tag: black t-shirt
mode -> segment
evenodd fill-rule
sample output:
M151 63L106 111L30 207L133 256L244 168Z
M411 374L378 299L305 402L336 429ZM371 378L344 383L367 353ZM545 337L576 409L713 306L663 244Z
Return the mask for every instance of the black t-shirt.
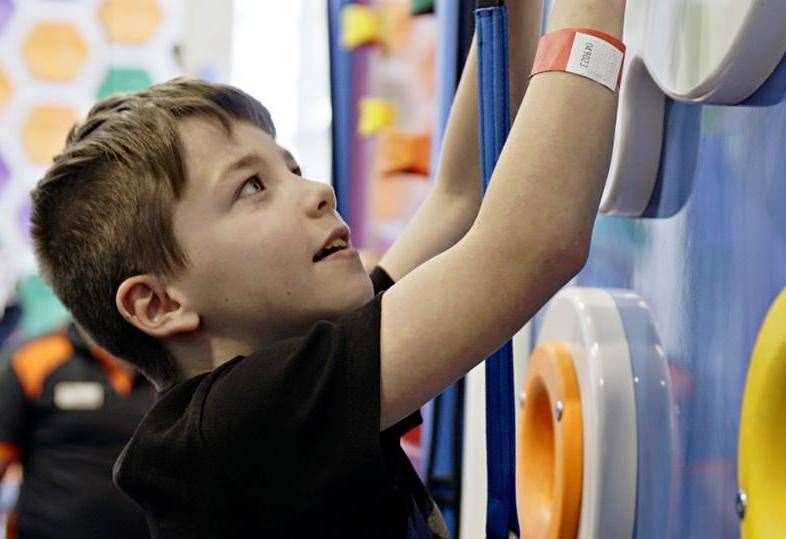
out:
M115 465L115 483L144 507L154 537L171 538L199 537L332 538L395 538L448 537L443 519L400 446L400 437L423 420L418 412L380 434L380 295L365 306L332 322L320 321L304 336L282 341L251 355L231 360L211 372L190 379L167 390L151 410ZM371 275L377 292L393 285L389 277L378 268Z
M112 466L155 397L155 389L141 376L132 377L104 355L98 356L89 350L72 326L68 331L49 335L25 344L13 353L9 362L0 371L0 453L5 459L21 461L24 474L17 503L14 511L18 535L23 538L100 538L139 539L150 536L142 511L112 484Z

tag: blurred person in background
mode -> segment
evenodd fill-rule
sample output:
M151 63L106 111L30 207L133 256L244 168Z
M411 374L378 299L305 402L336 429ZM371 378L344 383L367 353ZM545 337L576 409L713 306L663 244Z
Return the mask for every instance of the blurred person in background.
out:
M35 339L15 349L0 366L0 479L7 474L5 493L13 492L13 477L21 477L18 498L11 514L7 515L6 538L149 538L149 531L142 511L112 484L112 465L146 411L153 403L155 393L151 385L131 367L100 348L74 323L63 330Z

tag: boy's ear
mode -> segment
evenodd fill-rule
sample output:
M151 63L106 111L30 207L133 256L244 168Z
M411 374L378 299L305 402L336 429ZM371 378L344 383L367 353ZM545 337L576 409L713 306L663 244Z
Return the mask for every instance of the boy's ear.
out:
M170 287L158 276L147 274L131 276L123 281L118 288L116 295L116 306L122 316L130 323L148 335L158 338L171 337L177 335L194 331L199 328L200 318L198 313L186 306L184 299L177 291Z

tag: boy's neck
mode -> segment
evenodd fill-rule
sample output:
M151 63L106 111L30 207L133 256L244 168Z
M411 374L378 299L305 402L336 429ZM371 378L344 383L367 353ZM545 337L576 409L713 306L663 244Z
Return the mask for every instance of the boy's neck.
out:
M232 338L200 336L193 338L179 340L168 343L168 347L175 358L179 375L179 381L183 381L204 373L209 372L238 356L245 356L254 352L259 346Z
M167 348L174 357L178 371L177 382L181 382L210 371L239 356L247 356L263 348L281 340L298 336L304 334L312 324L305 324L298 328L290 328L286 331L270 332L251 331L246 335L237 332L231 335L219 335L206 331L204 327L193 333L169 340L166 344Z

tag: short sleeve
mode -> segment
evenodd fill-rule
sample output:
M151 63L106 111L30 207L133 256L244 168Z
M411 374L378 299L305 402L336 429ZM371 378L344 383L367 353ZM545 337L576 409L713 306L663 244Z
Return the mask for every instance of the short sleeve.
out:
M388 443L392 442L395 443L406 433L423 423L421 412L418 410L398 423L385 430L382 434L383 440ZM371 282L372 280L375 296L387 290L395 284L394 280L390 276L382 267L376 266L370 274Z
M376 266L369 275L372 282L375 296L391 287L395 284L393 280L385 270L379 266Z
M4 454L6 458L20 452L23 439L23 430L26 402L25 396L21 385L13 369L7 364L0 368L0 453Z
M321 507L360 489L383 480L385 473L380 440L380 396L379 340L381 296L377 296L365 306L332 322L321 321L304 337L283 341L263 351L225 364L210 375L202 409L201 432L205 446L223 466L227 476L240 499L281 515L304 514L311 505Z

